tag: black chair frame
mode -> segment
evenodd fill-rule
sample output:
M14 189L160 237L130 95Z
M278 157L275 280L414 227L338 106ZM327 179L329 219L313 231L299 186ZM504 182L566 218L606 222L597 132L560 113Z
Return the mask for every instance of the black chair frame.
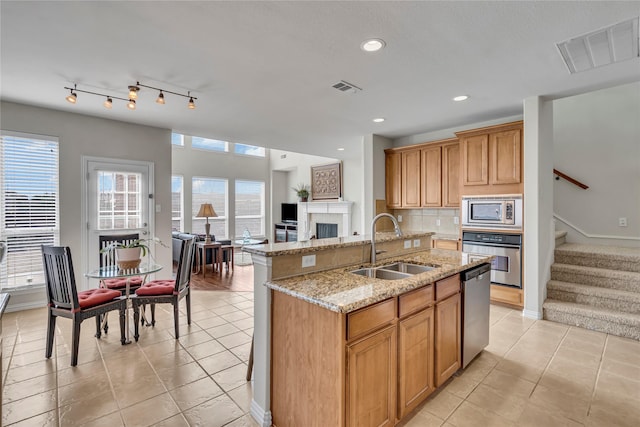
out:
M42 246L43 263L48 301L48 319L47 338L45 354L46 358L50 358L52 354L56 320L58 316L73 320L71 366L77 366L81 323L87 318L96 317L96 337L100 338L101 316L113 310L119 310L119 314L121 337L121 343L125 344L125 324L126 300L122 297L96 306L82 309L79 304L76 284L71 255L69 247Z
M137 342L139 338L139 326L140 316L139 309L140 305L151 304L151 314L152 318L151 325L155 327L155 304L164 303L169 303L173 305L175 334L175 338L179 339L179 303L184 297L186 301L187 319L189 326L191 323L191 302L190 283L193 261L195 250L195 239L183 239L181 246L181 250L175 282L174 290L172 294L147 296L148 295L135 295L130 298L133 305L135 330L134 337Z

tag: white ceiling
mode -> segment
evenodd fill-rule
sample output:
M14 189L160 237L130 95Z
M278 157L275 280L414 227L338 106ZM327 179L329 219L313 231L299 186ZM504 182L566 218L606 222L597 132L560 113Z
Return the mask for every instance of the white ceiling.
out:
M570 75L557 50L555 43L640 15L640 1L510 2L373 2L187 1L129 2L1 1L1 99L171 129L184 133L332 157L348 157L363 135L376 134L393 138L473 123L522 113L522 100L537 95L556 98L640 80L640 58ZM101 106L105 98L79 93L76 106L65 101L65 87L77 83L79 88L127 98L127 86L137 82L197 96L197 110L187 110L186 99L166 94L167 105L155 105L156 91L142 89L136 111L126 110L124 102L115 100L112 111ZM359 49L360 42L372 36L385 39L386 49L369 55ZM341 79L364 89L356 94L344 94L331 87ZM469 101L454 103L450 98L462 94L470 95ZM386 117L384 124L372 123L373 117Z

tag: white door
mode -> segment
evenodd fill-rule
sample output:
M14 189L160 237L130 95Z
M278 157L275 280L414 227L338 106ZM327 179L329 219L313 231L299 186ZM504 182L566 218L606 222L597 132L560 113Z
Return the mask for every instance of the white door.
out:
M151 197L153 185L153 164L148 162L138 162L115 159L107 159L85 158L86 176L85 206L86 218L86 247L84 261L84 271L90 271L99 267L99 236L104 235L129 234L137 233L141 239L147 239L153 237L153 215L150 214L153 201ZM152 244L148 244L151 251L150 257L155 252ZM89 287L85 282L85 289Z

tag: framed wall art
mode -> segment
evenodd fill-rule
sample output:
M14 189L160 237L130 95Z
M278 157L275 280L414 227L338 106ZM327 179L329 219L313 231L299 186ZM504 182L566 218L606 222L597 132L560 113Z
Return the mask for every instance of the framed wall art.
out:
M338 162L330 164L311 167L311 195L313 200L339 199L342 195L342 162Z

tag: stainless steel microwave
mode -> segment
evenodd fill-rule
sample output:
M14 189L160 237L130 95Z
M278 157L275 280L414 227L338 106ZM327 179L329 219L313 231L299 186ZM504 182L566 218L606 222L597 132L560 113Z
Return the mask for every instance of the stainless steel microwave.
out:
M523 208L522 199L522 195L487 195L485 196L463 196L461 210L463 228L499 229L522 229Z

